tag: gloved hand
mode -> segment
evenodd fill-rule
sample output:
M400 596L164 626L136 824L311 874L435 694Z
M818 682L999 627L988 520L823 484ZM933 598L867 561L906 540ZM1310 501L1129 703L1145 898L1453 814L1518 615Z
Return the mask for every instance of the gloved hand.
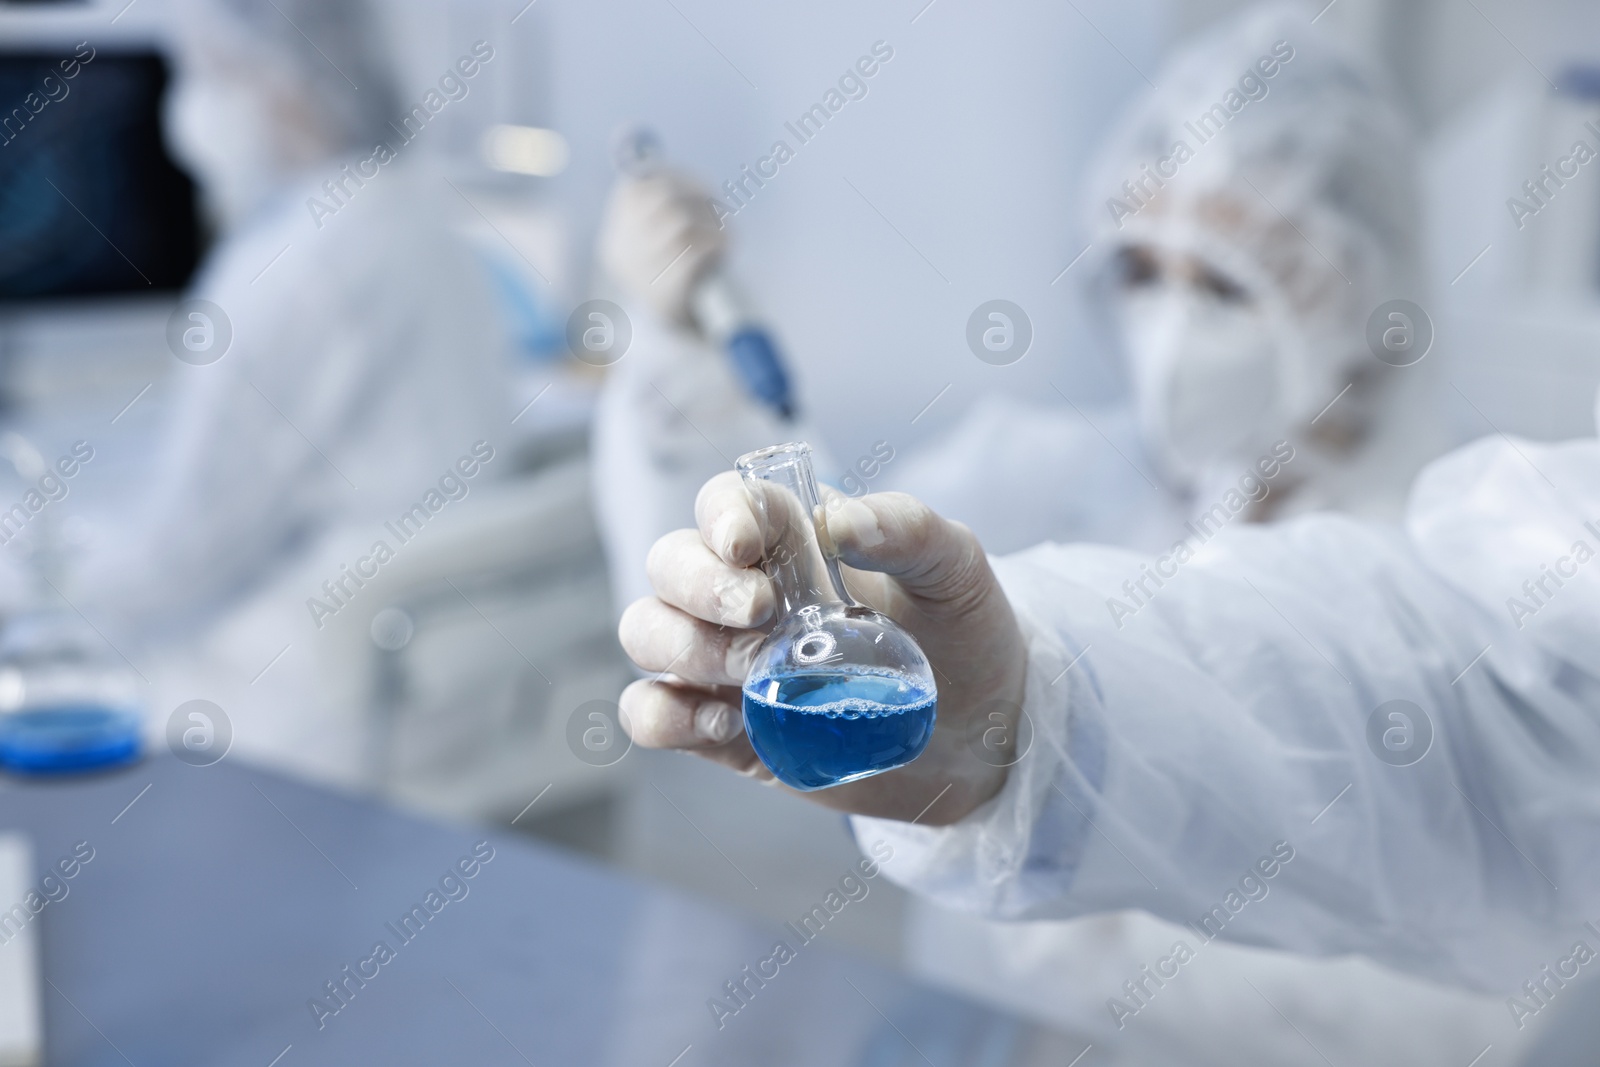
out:
M915 637L933 666L939 691L936 730L922 756L906 767L841 786L800 795L825 806L861 814L940 825L956 821L999 791L1007 772L977 757L967 743L970 727L997 699L1019 708L1023 698L1027 651L1014 614L975 537L962 525L943 519L912 497L895 492L848 498L825 488L827 531L837 546L846 583L858 600L892 617ZM638 600L625 611L618 631L623 647L639 667L667 677L633 682L621 697L622 722L635 742L648 748L681 748L762 780L774 781L744 735L740 688L777 605L772 584L758 567L765 535L737 473L725 472L705 483L696 500L697 530L678 530L656 541L646 564L656 596Z
M648 305L670 323L683 327L692 326L689 300L695 284L721 261L727 240L709 203L709 194L689 176L663 169L642 177L624 176L614 186L600 234L601 261L630 298Z

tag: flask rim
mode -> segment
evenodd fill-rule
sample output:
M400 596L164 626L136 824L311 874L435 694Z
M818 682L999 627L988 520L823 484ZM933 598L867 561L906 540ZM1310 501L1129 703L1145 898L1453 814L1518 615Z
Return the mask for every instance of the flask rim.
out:
M814 451L808 442L796 441L762 448L741 455L735 462L735 469L742 474L757 474L781 469L809 461Z

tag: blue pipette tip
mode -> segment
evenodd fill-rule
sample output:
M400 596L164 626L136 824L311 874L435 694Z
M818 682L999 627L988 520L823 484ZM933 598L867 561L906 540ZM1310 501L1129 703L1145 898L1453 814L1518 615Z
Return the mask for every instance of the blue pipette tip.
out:
M631 124L618 131L613 140L613 160L620 173L638 176L646 174L658 166L662 152L660 139L652 129L642 124Z
M755 398L773 409L786 419L793 417L794 404L787 375L775 345L766 331L758 327L746 326L733 334L726 342L726 348L736 371L746 387Z
M90 705L65 705L0 715L0 766L18 774L41 775L62 774L117 767L138 761L141 747L140 719L132 712Z

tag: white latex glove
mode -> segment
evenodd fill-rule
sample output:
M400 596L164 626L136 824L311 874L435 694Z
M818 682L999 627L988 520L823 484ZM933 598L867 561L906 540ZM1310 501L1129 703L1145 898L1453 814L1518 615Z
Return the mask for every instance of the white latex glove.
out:
M966 526L941 518L916 499L896 492L848 498L827 489L827 531L838 548L846 583L858 600L890 616L915 637L934 668L939 692L936 732L921 757L905 767L846 785L800 794L828 808L940 826L958 820L999 791L1007 771L978 758L967 744L969 727L998 700L1021 708L1027 653L1016 619L980 545ZM758 566L766 537L737 473L724 471L705 484L695 501L698 530L678 530L659 539L646 562L656 596L635 601L624 613L618 632L624 649L642 669L671 674L630 684L621 697L622 722L636 744L690 751L753 777L773 781L744 734L740 689L777 604L774 589Z
M612 190L600 236L601 262L631 299L644 303L674 325L692 326L690 296L696 283L721 261L727 240L710 205L708 192L689 176L665 169L642 177L621 176Z

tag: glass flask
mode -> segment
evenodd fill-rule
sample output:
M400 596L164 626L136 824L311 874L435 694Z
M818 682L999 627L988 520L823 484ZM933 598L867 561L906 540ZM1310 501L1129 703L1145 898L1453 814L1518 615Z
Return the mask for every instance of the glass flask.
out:
M937 692L930 664L918 645L898 624L879 612L854 602L843 584L813 473L810 445L791 442L742 455L736 465L766 536L762 568L772 581L778 600L778 621L758 649L743 688L743 715L747 733L758 756L781 782L808 792L860 779L908 764L923 752L935 727Z
M111 651L99 634L71 612L44 608L24 613L6 621L0 633L0 766L15 773L42 774L92 770L133 762L140 756L142 725L137 677Z
M33 580L32 605L6 618L0 628L0 768L15 774L54 774L95 770L133 762L140 757L143 719L138 677L130 664L56 591L65 585L70 542L54 508L45 508L10 546L22 549ZM13 431L0 435L0 457L9 462L24 482L37 481L51 469L33 444Z

